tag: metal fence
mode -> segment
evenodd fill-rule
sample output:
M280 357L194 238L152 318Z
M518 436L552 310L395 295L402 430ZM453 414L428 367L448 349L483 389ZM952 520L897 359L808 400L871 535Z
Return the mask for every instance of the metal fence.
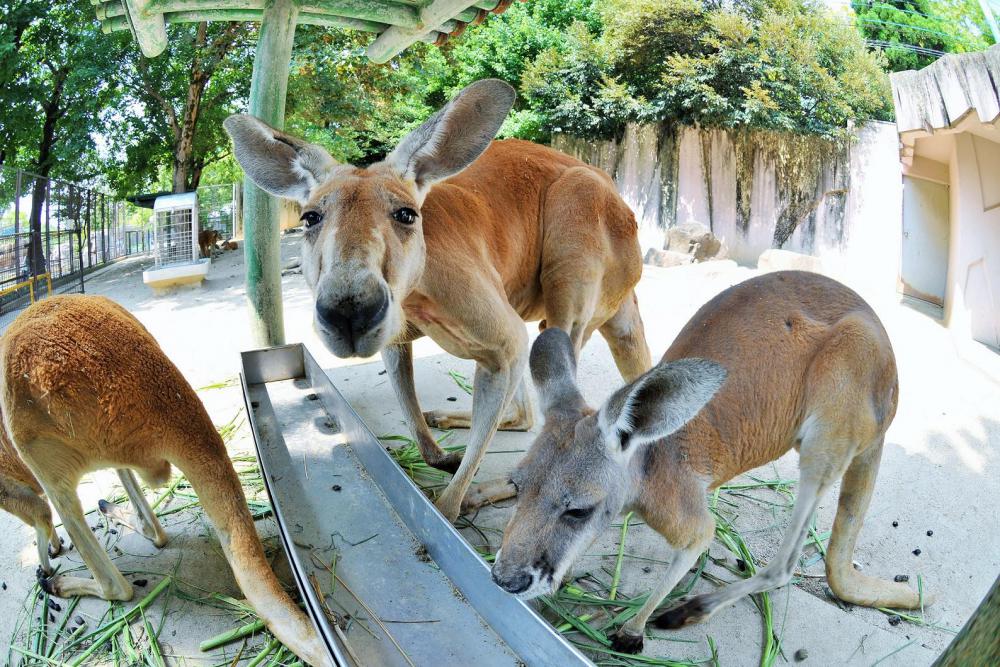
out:
M195 253L196 239L199 230L195 228L196 207L187 205L155 211L156 239L154 253L155 264L157 268L178 264L185 264L191 262L199 256Z
M204 186L197 188L198 201L199 229L203 231L210 230L217 230L221 239L227 240L234 237L234 223L240 215L239 207L242 191L242 183Z
M55 291L83 291L84 274L127 255L148 252L151 247L152 231L149 222L149 211L90 188L54 179L43 178L22 170L0 167L0 328L6 325L19 311L35 300Z

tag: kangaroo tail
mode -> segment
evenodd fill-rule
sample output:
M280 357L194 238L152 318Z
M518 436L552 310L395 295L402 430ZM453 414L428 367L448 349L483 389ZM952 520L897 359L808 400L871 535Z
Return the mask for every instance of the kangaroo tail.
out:
M199 497L218 535L224 552L242 592L269 629L279 640L305 662L316 667L333 667L328 652L311 623L283 589L267 561L241 486L221 439L213 428L205 445L192 454L174 457L173 463L183 472Z

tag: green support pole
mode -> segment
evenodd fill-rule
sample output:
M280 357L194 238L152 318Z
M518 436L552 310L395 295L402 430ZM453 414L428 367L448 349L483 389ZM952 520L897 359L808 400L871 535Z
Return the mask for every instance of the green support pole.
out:
M256 345L271 346L285 344L280 269L280 226L281 202L262 191L246 179L244 183L244 244L246 271L246 290L249 309L251 332ZM283 128L287 87L298 8L292 0L268 0L265 4L253 69L249 109L250 113L277 128Z
M992 0L979 0L979 2L985 18L990 29L994 39L994 43L1000 43L1000 26L997 21L992 4Z

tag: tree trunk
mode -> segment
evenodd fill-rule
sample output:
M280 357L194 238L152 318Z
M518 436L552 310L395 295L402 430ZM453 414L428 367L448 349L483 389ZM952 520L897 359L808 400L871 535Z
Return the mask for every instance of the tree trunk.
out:
M184 105L179 116L175 115L172 178L173 192L178 193L197 189L205 162L205 157L195 158L195 136L205 91L211 78L235 42L241 30L241 24L232 23L209 43L207 35L208 23L202 22L197 25L193 42L194 55L189 72L188 87Z
M194 39L194 57L191 64L187 94L181 116L174 147L173 170L173 193L185 192L192 188L191 178L192 174L195 133L201 106L202 96L210 74L202 69L202 53L205 49L207 34L207 22L200 22L197 27Z
M57 124L63 113L61 106L63 90L68 71L64 67L58 70L53 70L53 88L50 99L43 107L45 114L35 173L36 177L33 186L29 223L30 237L28 253L29 270L32 277L46 272L46 258L43 250L42 225L42 216L47 188L47 178L51 172L53 159L52 151L54 144Z

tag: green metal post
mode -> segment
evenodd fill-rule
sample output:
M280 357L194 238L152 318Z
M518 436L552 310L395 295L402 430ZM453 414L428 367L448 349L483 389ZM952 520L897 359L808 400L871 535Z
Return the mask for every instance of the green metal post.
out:
M255 344L262 346L282 345L285 341L284 334L280 266L280 224L281 202L262 191L246 179L244 183L244 246L246 270L246 285L251 331ZM287 85L298 9L293 0L268 0L265 4L253 69L249 109L250 113L277 128L283 128Z
M1000 26L998 23L994 12L993 5L994 0L979 0L982 11L993 36L994 43L1000 43Z

